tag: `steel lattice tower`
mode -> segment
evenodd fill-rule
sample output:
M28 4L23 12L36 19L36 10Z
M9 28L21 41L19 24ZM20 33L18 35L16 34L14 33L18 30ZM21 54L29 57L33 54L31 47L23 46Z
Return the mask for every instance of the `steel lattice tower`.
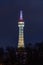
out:
M18 44L18 48L20 48L20 47L24 48L24 24L23 17L23 13L21 9L20 14L20 18L18 23L19 31L19 35Z

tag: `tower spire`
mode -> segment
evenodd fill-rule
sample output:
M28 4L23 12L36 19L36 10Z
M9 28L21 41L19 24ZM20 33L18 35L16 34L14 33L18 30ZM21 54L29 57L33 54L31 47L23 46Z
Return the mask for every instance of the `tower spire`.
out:
M20 20L23 20L23 13L21 9L20 12Z

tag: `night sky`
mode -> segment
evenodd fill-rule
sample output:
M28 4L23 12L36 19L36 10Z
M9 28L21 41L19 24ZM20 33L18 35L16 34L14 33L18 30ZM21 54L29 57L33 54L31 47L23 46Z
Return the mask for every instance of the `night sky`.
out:
M43 0L0 0L0 43L1 41L0 46L7 46L5 45L9 46L7 45L11 46L12 46L12 45L16 47L18 42L18 28L19 14L20 10L23 10L23 15L25 24L24 31L25 44L28 44L30 42L34 43L38 42L43 41Z

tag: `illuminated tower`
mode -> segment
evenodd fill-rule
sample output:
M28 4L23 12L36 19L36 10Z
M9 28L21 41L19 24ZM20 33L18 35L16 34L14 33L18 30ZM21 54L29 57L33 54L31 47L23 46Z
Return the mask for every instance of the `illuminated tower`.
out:
M18 23L19 31L19 35L18 44L18 48L21 48L19 47L24 48L24 31L23 33L24 28L23 30L24 26L23 16L22 9L20 12L20 18Z

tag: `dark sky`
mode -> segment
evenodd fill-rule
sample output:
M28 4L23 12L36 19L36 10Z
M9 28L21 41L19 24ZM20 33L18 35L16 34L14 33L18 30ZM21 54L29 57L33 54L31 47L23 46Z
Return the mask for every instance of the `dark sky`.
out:
M7 42L8 42L8 43L8 45L11 45L12 45L12 43L10 44L9 44L9 40L11 41L12 39L13 41L13 45L15 45L16 46L17 45L18 37L18 25L19 17L19 13L21 9L23 10L24 22L25 22L24 33L25 37L24 35L25 39L25 42L26 44L30 42L35 43L36 42L43 41L43 0L0 0L0 40L1 40L5 39L6 41ZM3 43L1 44L5 46L7 43L5 43L1 42Z

